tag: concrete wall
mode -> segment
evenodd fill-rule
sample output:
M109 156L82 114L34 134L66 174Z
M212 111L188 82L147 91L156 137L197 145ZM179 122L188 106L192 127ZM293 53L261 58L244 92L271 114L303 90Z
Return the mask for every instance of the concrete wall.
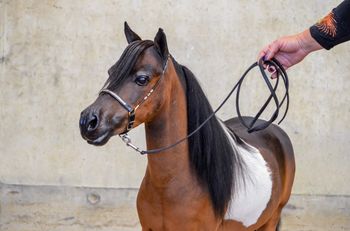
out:
M138 188L144 172L146 159L140 156L124 146L118 138L113 138L106 146L96 147L86 144L80 137L78 123L80 111L95 99L97 93L107 77L107 70L118 58L126 45L123 33L123 21L128 21L131 27L144 38L153 38L158 28L162 27L166 31L170 51L180 63L185 64L196 74L214 107L221 101L246 68L253 62L262 46L280 36L301 31L313 23L341 1L302 0L270 1L189 1L181 0L177 1L105 0L101 1L37 0L1 0L0 5L0 119L0 181L7 184ZM287 131L294 143L297 165L297 173L294 190L294 194L305 194L350 195L350 154L350 96L350 44L346 43L328 51L321 51L313 54L289 71L291 103L289 114L281 126ZM256 112L267 90L255 78L245 90L242 102L244 112L251 114ZM236 115L232 101L219 114L223 119ZM143 145L143 128L135 130L133 137L138 144Z

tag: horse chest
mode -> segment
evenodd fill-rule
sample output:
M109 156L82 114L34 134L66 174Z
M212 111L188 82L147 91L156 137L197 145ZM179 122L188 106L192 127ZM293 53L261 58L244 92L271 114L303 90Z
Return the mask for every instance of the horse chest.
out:
M242 223L246 227L256 223L266 208L270 200L272 192L272 182L271 171L266 162L259 151L252 147L250 151L239 146L238 150L241 157L245 164L245 174L237 183L237 189L230 202L228 210L224 219L235 220Z
M152 185L147 187L140 189L137 204L139 217L142 227L146 230L150 230L154 231L161 230L172 230L176 231L181 230L189 230L193 231L198 230L209 231L216 230L218 223L211 209L211 205L207 194L199 191L189 191L182 189L169 189L170 193L160 191L152 189Z

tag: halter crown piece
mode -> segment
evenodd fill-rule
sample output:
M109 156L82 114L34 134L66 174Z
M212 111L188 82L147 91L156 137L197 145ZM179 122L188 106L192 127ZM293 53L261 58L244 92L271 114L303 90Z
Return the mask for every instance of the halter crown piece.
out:
M286 102L285 110L282 119L277 123L279 124L285 119L289 106L289 82L287 73L281 64L275 59L263 61L262 59L252 64L244 73L226 97L213 113L194 130L185 137L170 145L156 149L148 150L142 150L132 143L128 133L133 127L135 119L135 112L152 94L155 91L164 75L167 68L170 55L169 55L163 69L161 76L155 84L142 100L134 107L131 106L118 95L112 91L107 89L102 89L99 94L107 93L108 94L119 102L121 106L125 108L128 112L128 123L125 132L119 135L125 144L141 154L155 154L172 148L189 138L199 131L208 121L214 117L217 112L218 112L231 96L236 89L236 108L237 116L242 124L242 125L246 127L249 133L262 130L266 128L278 118L280 108L281 108L284 102ZM268 88L270 92L270 95L264 104L249 124L244 120L240 112L239 103L239 96L242 84L248 73L257 66L258 66ZM259 124L255 125L261 115L269 104L273 98L276 108L270 119ZM271 84L268 77L265 72L264 63L269 68L273 68L277 74L277 79L275 84L273 87ZM280 78L282 78L285 89L285 93L281 101L279 101L276 91L278 87Z

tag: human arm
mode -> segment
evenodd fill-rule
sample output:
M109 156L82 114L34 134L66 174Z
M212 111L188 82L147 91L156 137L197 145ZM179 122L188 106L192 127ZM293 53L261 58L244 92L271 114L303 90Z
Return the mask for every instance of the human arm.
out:
M263 56L265 60L269 60L275 58L280 62L285 69L286 69L300 62L310 53L317 50L322 49L322 47L311 35L309 30L305 30L305 31L295 35L288 36L282 37L276 40L270 44L263 48L259 54L259 59Z
M311 52L322 49L322 48L329 49L343 42L350 40L350 0L345 0L335 8L325 17L305 31L295 35L282 37L276 40L262 49L259 54L258 59L263 57L267 60L275 57L286 69L300 62Z
M345 0L339 5L335 8L327 15L317 22L317 23L310 27L310 32L312 37L324 48L328 50L337 45L344 42L350 40L350 0Z

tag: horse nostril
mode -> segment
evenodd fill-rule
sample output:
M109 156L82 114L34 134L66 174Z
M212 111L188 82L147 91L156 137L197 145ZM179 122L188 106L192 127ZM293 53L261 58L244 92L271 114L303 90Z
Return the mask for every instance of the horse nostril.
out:
M87 124L87 129L88 131L92 131L96 129L98 125L98 117L96 115L92 115L89 120Z

